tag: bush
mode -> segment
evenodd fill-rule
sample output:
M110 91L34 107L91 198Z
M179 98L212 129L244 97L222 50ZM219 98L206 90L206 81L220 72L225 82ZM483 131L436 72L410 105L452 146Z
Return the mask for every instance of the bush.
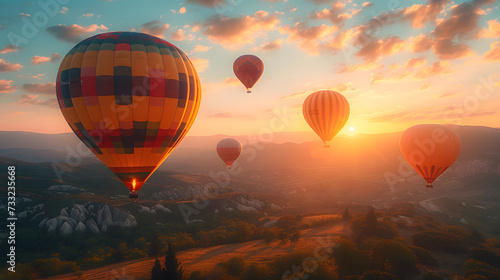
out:
M57 258L52 258L50 259L40 259L33 262L32 266L35 272L42 278L59 274L70 273L75 271L79 269L75 262L63 261Z
M376 237L384 239L392 239L398 235L397 231L388 223L383 221L378 221L374 223L373 218L370 218L368 223L365 217L359 217L352 220L351 227L354 233L364 236L371 237Z
M427 272L423 275L423 280L443 280L443 278L438 274L434 272L429 272L431 271Z
M418 260L412 250L403 244L393 240L379 240L374 243L373 250L373 255L374 259L379 261L380 267L382 269L386 268L386 264L389 264L392 272L404 278L408 277L409 275L416 274L418 270L417 266Z
M430 250L442 250L449 253L459 253L464 252L466 248L463 242L464 238L460 236L447 232L432 230L420 232L412 236L413 243L417 246Z
M232 276L238 277L241 273L242 272L244 267L245 267L245 262L243 258L241 257L233 257L228 260L224 262L219 263L218 266L220 266L226 269L228 274Z
M469 257L473 258L477 260L485 262L489 264L498 268L500 268L500 255L494 253L488 250L479 248L472 248L469 252Z
M266 265L257 263L251 263L250 265L246 266L241 275L240 279L245 280L257 280L255 279L264 280L271 280L273 275L273 273L271 269Z
M369 268L370 260L368 256L364 252L360 251L357 247L352 241L345 239L341 239L337 242L337 246L333 250L332 255L334 260L338 267L339 274L343 275L358 275L364 272Z
M423 248L414 246L409 246L409 247L413 252L417 258L419 263L419 264L424 265L436 267L438 266L438 262L432 255L429 251Z
M399 278L394 275L391 274L386 272L375 270L371 270L373 271L367 271L358 279L361 280L399 280Z
M472 270L469 270L465 272L464 277L468 278L466 279L471 279L472 276L476 277L481 276L488 277L485 279L492 279L490 280L496 279L500 279L500 273L496 271L493 271L485 269L476 269ZM480 279L482 278L478 278L476 279Z

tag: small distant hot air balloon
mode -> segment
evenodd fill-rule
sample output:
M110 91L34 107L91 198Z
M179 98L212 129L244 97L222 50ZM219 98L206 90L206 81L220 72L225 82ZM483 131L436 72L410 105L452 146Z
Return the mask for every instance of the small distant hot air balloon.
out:
M263 74L264 66L263 61L256 56L252 55L244 55L237 58L234 62L233 66L233 70L236 76L242 83L247 89L247 93L251 93L251 89Z
M327 90L323 90L321 91L317 91L309 95L303 103L303 114L306 121L309 125L323 141L325 145L324 147L328 148L327 142L332 140L332 139L344 126L349 118L350 108L348 101L343 95L335 91Z
M241 154L242 148L241 144L236 140L232 138L226 138L222 140L217 144L217 152L220 158L224 161L228 168L230 170L231 166L234 162L239 156Z
M421 124L408 128L402 135L400 141L400 148L403 155L407 161L427 182L427 188L433 188L432 184L436 178L440 175L455 162L460 152L461 145L460 140L456 133L446 126L434 124Z
M201 89L198 75L192 63L180 49L165 40L146 34L131 32L111 32L93 36L82 41L72 48L62 61L58 72L56 84L57 98L62 113L71 128L79 138L130 190L131 198L138 198L137 193L149 177L167 157L186 134L195 120L201 99Z

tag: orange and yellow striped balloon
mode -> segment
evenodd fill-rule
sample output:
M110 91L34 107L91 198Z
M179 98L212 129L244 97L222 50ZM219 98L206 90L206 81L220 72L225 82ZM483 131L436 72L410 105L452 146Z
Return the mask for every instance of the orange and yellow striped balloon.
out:
M316 134L324 141L326 149L328 147L327 142L332 140L332 139L344 126L349 118L350 108L348 101L343 95L335 91L327 90L320 91L316 91L307 97L303 104L303 114L306 121Z
M196 117L201 99L201 89L198 75L192 63L180 49L165 40L146 34L131 32L110 32L87 38L72 48L62 61L58 72L56 85L58 102L63 115L71 128L80 139L104 164L110 168L131 191L138 191L149 177L166 158L187 133Z

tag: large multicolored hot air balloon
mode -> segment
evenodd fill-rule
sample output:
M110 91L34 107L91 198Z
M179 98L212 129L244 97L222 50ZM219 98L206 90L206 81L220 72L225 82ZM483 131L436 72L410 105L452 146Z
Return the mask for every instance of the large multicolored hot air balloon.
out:
M460 140L456 133L446 126L434 124L421 124L408 128L402 135L400 141L400 148L403 155L407 161L427 182L427 188L433 188L432 184L436 178L440 175L455 162L460 152L461 145Z
M247 89L247 93L251 93L251 89L263 74L264 66L263 61L256 56L252 55L244 55L237 58L234 62L233 66L233 70L236 76L243 84Z
M231 166L234 162L239 156L241 154L242 148L241 144L236 140L232 138L226 138L222 140L217 144L217 152L219 156L225 163L230 170Z
M317 91L309 95L303 103L303 114L306 121L309 125L323 141L325 145L324 147L328 148L327 142L332 140L332 139L344 126L349 118L350 108L348 101L343 95L335 91L327 90L323 90L321 91Z
M61 63L57 77L57 97L61 111L69 125L82 142L108 167L113 171L132 193L137 193L149 177L167 157L189 130L194 121L198 111L201 97L201 90L199 78L193 65L186 55L178 48L165 40L146 34L130 32L111 32L98 35L85 39L70 50Z

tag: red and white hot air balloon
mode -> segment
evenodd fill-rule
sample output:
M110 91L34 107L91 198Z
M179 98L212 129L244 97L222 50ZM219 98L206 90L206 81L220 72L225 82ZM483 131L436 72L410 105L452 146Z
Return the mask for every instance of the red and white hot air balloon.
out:
M237 158L238 158L242 151L242 147L240 143L236 140L232 138L226 138L222 140L217 144L217 152L220 158L224 161L228 168L230 170L231 166Z

